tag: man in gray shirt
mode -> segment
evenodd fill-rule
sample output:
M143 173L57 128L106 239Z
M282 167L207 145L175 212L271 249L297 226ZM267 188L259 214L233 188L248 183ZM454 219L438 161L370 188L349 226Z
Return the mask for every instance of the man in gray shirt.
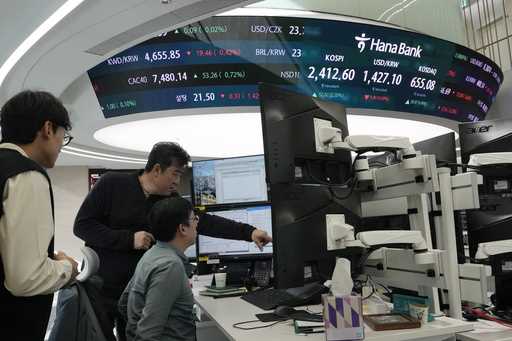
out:
M119 310L127 322L126 335L128 341L143 340L184 340L191 341L196 339L195 326L193 311L194 300L186 270L187 260L184 251L195 242L198 218L194 213L192 206L188 201L180 197L175 197L161 200L155 204L149 214L149 220L151 231L157 242L150 250L146 252L137 265L134 275L125 289L119 301Z

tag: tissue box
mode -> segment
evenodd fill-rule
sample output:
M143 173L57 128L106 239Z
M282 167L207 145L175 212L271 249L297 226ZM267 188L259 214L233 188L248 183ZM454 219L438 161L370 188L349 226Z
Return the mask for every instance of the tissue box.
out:
M359 340L364 339L364 326L362 304L361 296L346 295L342 296L329 295L322 295L323 309L323 315L325 326L326 341Z

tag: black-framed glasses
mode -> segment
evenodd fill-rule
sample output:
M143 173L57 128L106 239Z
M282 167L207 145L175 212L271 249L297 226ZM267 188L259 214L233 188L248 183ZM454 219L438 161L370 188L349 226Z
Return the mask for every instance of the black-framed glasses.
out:
M70 144L69 143L73 140L73 136L70 135L69 132L66 131L64 134L63 143L62 141L62 146L66 146Z
M198 222L199 220L199 216L196 214L194 214L194 216L190 218L189 219L190 222Z

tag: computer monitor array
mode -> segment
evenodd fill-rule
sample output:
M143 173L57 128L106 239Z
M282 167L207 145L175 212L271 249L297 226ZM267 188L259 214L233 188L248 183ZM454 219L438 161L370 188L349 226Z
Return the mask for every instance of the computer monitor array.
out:
M474 258L479 243L512 239L512 165L497 165L484 167L477 170L483 177L483 184L479 186L480 209L468 211L466 216L470 258ZM491 120L474 123L463 124L459 125L461 149L461 158L463 163L467 163L471 155L483 153L510 152L512 143L512 120Z
M265 170L264 159L262 155L254 156L221 159L198 161L193 162L193 187L194 201L195 205L201 206L225 204L235 203L264 202L268 200L265 178Z
M199 255L207 255L214 254L222 258L235 258L239 259L256 258L262 256L268 257L272 252L272 243L267 244L262 251L257 247L255 243L251 242L218 238L201 235L198 237L199 251ZM272 235L271 214L271 205L260 205L256 206L240 207L227 210L210 211L210 214L219 216L239 222L252 225L261 229Z
M483 176L483 184L479 186L480 209L468 211L466 215L466 219L470 258L474 259L479 243L498 241L512 239L512 164L506 163L488 165L475 170ZM461 158L464 163L468 162L472 154L510 152L512 143L512 119L502 120L485 121L468 124L459 125L461 149ZM495 292L492 296L496 314L509 319L512 314L512 271L510 267L512 263L512 249L510 252L489 257L487 261L491 264L495 287Z
M331 277L337 255L352 258L358 255L353 251L327 251L326 226L326 214L345 214L346 221L354 226L358 226L358 216L350 209L355 197L348 195L352 188L340 188L353 176L350 151L337 151L331 154L317 152L315 145L315 122L328 123L341 129L345 137L348 133L345 109L342 105L286 91L274 86L264 84L260 86L262 122L264 141L266 173L269 185L272 210L274 287L285 288L300 286L310 281L323 281Z

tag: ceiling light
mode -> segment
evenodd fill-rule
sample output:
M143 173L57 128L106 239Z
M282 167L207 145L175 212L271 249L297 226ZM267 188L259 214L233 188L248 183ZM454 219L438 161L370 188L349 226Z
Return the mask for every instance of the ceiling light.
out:
M125 163L138 164L146 164L146 161L143 162L139 161L133 161L117 159L109 158L105 157L97 156L81 153L76 152L62 149L61 152L65 154L68 154L81 157L93 159L110 161L117 162Z
M180 143L193 157L230 157L263 154L263 146L260 113L236 113L234 114L214 114L177 116L151 119L122 123L103 128L94 133L94 138L107 145L125 149L143 152L149 152L154 144L160 141L172 141ZM408 136L413 143L437 136L452 132L449 128L433 124L396 118L356 115L348 115L348 127L351 135L371 135Z
M179 143L192 155L198 157L224 157L261 154L263 150L261 134L261 119L259 113L235 113L233 114L216 114L198 115L176 116L129 122L102 128L94 133L94 138L105 144L136 151L149 152L154 144L161 141L171 141Z
M127 157L119 155L108 154L96 152L88 150L75 147L68 146L64 146L66 147L63 147L62 151L71 151L79 153L83 153L92 155L105 157L114 159L118 159L130 161L143 162L145 163L148 160L144 159Z
M67 15L85 0L68 0L60 7L27 37L6 60L0 68L0 85L2 84L7 75L14 66L29 49L51 29Z

